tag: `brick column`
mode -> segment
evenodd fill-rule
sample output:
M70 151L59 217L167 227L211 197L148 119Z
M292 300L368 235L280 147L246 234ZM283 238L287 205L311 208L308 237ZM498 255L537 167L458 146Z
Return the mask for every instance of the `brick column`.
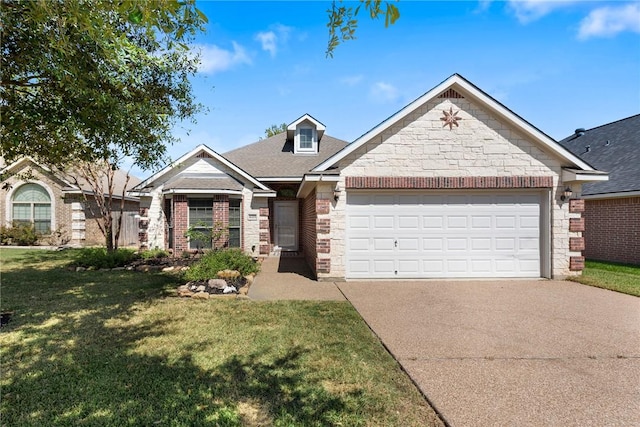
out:
M174 255L180 256L182 251L187 251L189 248L187 239L184 234L188 228L188 203L186 195L174 195L173 200L173 215L174 225L173 229L174 235Z
M218 248L226 247L228 242L229 209L229 200L228 195L215 195L213 202L213 218L214 228L221 227L223 232L220 238L216 241L212 243Z

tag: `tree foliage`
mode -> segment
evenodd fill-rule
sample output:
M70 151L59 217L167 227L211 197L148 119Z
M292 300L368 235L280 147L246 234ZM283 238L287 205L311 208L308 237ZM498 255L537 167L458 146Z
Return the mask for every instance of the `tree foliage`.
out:
M362 10L366 11L371 19L377 19L383 16L385 21L385 28L394 24L400 16L399 9L391 1L375 0L360 0L356 6L349 6L344 4L343 0L333 0L331 9L327 11L329 19L327 26L329 30L329 40L326 55L332 58L335 49L340 43L357 38L355 34L358 24L358 14Z
M204 25L206 18L195 6L195 0L164 0L160 3L140 0L1 0L0 126L1 154L7 163L26 155L42 163L61 165L77 162L108 161L115 168L127 157L143 169L159 166L166 155L166 146L174 141L170 129L175 122L193 117L200 107L193 100L189 78L196 70L198 57L189 53L187 43Z
M287 130L287 123L283 123L279 125L273 124L269 127L265 129L265 137L268 138L274 136Z

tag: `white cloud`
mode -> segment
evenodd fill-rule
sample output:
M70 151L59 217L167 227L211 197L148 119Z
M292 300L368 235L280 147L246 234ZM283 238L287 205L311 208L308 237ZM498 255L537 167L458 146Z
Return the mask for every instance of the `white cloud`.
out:
M198 68L198 72L210 74L230 69L237 65L244 64L252 64L251 59L244 48L236 42L232 42L233 50L226 50L215 45L197 45L194 49L200 52L200 63Z
M272 57L275 57L280 47L288 41L292 28L281 24L275 24L270 26L268 31L261 32L257 33L254 39L260 42L263 50L268 51Z
M392 102L398 99L399 95L398 89L394 86L390 84L383 82L376 82L371 88L370 92L370 96L374 101L381 102Z
M586 18L581 21L578 38L585 39L592 37L605 36L613 36L621 32L628 31L640 33L640 4L636 3L632 3L614 7L604 7L593 10Z
M524 24L537 20L557 9L580 2L577 0L509 0L508 3L509 8L513 11L519 21Z
M360 75L347 76L340 79L340 83L344 84L348 86L354 86L360 83L364 78L363 74L358 74Z

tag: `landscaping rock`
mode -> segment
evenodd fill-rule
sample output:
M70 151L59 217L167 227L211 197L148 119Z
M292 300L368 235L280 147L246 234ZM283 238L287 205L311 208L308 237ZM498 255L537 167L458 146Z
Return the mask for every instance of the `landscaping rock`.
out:
M198 287L197 285L196 292L204 292L206 290L206 286L204 285L199 285Z
M188 289L180 289L177 291L177 295L180 297L190 297L194 296L194 292L193 292Z
M192 295L191 297L197 299L209 299L209 293L202 291L203 292L198 292Z
M211 279L209 280L208 281L208 285L210 288L223 290L227 286L227 282L225 280L221 279Z
M176 270L176 267L172 266L168 266L170 267L166 267L162 268L162 272L168 272Z
M76 267L75 271L78 272L86 271L86 268L84 267L79 267L81 266L77 267Z

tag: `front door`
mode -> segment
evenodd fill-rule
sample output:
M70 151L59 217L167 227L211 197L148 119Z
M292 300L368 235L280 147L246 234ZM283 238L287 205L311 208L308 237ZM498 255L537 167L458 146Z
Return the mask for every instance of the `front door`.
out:
M282 250L298 251L298 200L293 200L291 201L274 201L274 222L275 245Z

